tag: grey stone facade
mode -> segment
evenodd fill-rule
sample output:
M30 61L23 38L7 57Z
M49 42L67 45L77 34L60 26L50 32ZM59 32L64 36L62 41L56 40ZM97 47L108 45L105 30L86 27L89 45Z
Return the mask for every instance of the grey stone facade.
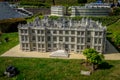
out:
M105 53L106 45L106 28L105 26L101 26L103 25L97 21L94 21L90 19L86 18L82 18L82 20L74 20L70 18L64 18L62 17L55 20L51 19L46 16L42 19L36 18L32 23L22 24L21 23L18 27L19 33L20 46L21 45L20 49L24 51L35 51L46 52L50 52L63 49L64 50L66 50L70 52L81 53L84 49L89 48L93 48L99 52L104 53Z
M85 6L70 6L69 8L71 11L68 10L68 9L67 10L65 6L51 6L51 15L54 16L62 16L67 15L68 12L70 12L71 16L71 17L80 16L108 16L112 11L111 7L109 3L88 3L90 4L85 4Z
M80 7L82 6L72 6L71 8L72 12L71 10L71 15L72 17L79 16L108 16L112 11L110 5L111 4L105 3L91 3L89 4L85 4L87 5Z
M51 15L54 16L64 16L66 13L66 7L62 6L51 6Z

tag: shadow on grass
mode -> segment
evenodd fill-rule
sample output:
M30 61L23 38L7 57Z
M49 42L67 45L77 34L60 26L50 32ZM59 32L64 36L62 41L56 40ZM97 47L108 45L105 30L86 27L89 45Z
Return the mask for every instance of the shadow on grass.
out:
M104 62L98 66L98 69L109 69L115 66L108 64L110 63Z

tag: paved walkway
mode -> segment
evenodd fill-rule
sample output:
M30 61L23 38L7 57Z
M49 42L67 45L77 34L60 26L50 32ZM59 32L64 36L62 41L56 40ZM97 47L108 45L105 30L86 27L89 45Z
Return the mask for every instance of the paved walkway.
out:
M30 52L25 52L19 49L20 47L20 45L18 45L14 47L8 51L1 55L1 57L28 57L41 58L52 58L50 57L49 56L50 52L44 53L34 51ZM120 53L111 53L109 54L104 54L106 60L120 60ZM85 58L82 54L78 54L70 53L70 54L69 58L66 59L85 59Z

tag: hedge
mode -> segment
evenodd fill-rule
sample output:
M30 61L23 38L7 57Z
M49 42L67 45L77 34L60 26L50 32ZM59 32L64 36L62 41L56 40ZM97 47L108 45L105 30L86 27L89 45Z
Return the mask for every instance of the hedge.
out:
M4 32L2 33L6 32L4 33L11 32L16 32L18 30L17 27L19 23L26 23L26 20L23 18L16 18L12 19L0 20L0 32Z

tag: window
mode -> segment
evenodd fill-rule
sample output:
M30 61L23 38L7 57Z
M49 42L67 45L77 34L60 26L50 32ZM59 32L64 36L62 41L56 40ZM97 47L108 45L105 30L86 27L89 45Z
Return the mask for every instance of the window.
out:
M99 39L98 43L101 44L101 39Z
M75 31L71 31L71 34L75 34Z
M28 44L26 44L26 47L28 47Z
M48 29L47 33L50 34L50 31Z
M91 34L90 31L87 31L87 35L90 35Z
M40 46L42 45L38 44L38 48L40 48Z
M44 44L42 44L42 48L44 48Z
M68 49L68 45L66 43L65 45L65 49Z
M84 31L81 31L81 36L84 35Z
M40 34L40 30L37 30L37 33Z
M32 30L32 33L35 33L35 30Z
M102 32L99 32L99 36L103 35L102 34Z
M63 41L63 37L59 37L59 41Z
M77 35L80 35L80 31L79 32L78 30Z
M21 36L21 41L24 41L24 36Z
M38 36L38 41L40 41L40 36Z
M71 48L74 48L74 45L72 43Z
M25 30L25 33L27 33L27 30Z
M22 47L25 47L25 45L26 44L22 43Z
M60 29L59 34L63 34L63 30L62 32Z
M94 49L97 50L97 46L94 46Z
M44 37L42 37L42 43L44 41Z
M21 30L21 33L23 33L23 30Z
M53 33L54 34L56 34L58 32L54 30Z
M90 45L87 45L87 48L90 48Z
M53 41L57 41L57 37L55 36L53 36Z
M57 47L56 44L52 44L54 45L52 46L56 48Z
M101 48L102 47L98 46L98 50L101 50Z
M68 42L69 41L69 37L65 37L65 41Z
M75 40L75 38L73 37L71 37L71 42L74 42Z
M80 43L80 38L77 38L77 42Z
M29 40L28 39L26 35L25 37L25 41Z
M47 38L48 41L51 41L51 37L49 35Z
M81 38L81 43L84 43L84 38Z
M95 32L95 36L99 35L98 34L98 32Z
M33 43L33 47L36 47L36 45L37 44Z
M97 44L97 38L95 38L95 44Z
M83 46L81 46L81 50L83 50Z
M77 45L77 49L80 49L80 47L81 46Z
M41 30L41 34L44 34L44 32L45 31Z
M32 36L32 40L35 41L36 40L35 37L36 36Z
M48 44L48 47L51 47L51 44Z
M87 38L87 42L90 43L91 41L91 39L89 38Z
M65 34L69 34L69 31L65 31Z

